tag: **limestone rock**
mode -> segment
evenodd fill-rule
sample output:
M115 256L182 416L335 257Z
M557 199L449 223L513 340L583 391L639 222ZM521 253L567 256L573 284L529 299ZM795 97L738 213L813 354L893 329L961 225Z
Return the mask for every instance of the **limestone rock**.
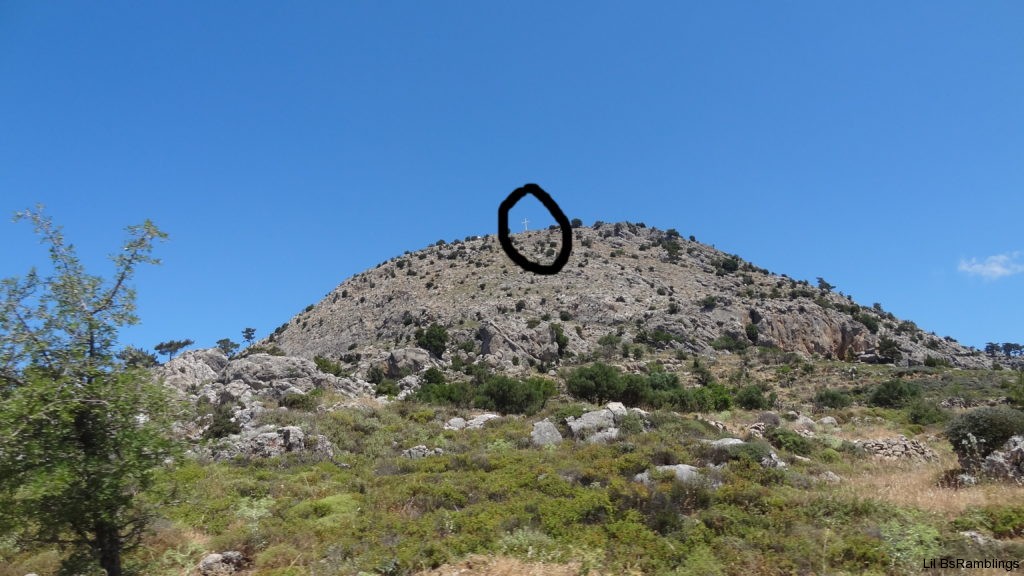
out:
M485 413L466 421L465 429L480 429L488 422L495 419L499 419L500 415L489 413Z
M782 421L778 414L774 412L766 411L759 414L756 422L763 424L766 431L781 426Z
M1020 484L1024 484L1024 436L1012 436L1000 449L989 454L981 464L981 469L984 474L994 478L1012 480Z
M389 377L396 378L401 376L405 373L417 373L426 368L433 365L430 358L430 354L426 350L419 348L402 348L400 349L392 350L387 359L387 372Z
M215 460L227 460L240 456L246 458L270 458L293 452L302 452L309 451L321 458L334 458L333 446L324 435L316 435L307 440L302 429L296 426L278 427L267 425L223 438L209 446L197 449L197 453ZM312 444L312 448L306 448L307 443Z
M432 449L427 448L425 445L418 445L402 451L402 456L411 459L421 459L430 456L443 455L444 451L439 446Z
M465 428L467 423L465 419L460 417L453 417L445 423L443 428L446 430L461 430Z
M543 446L552 445L560 443L563 439L560 433L555 425L546 419L534 423L531 435L531 441L534 446Z
M619 438L619 429L614 427L610 428L602 429L591 434L586 438L586 442L591 443L609 443Z
M586 434L614 427L615 423L613 412L607 409L604 409L585 413L578 418L571 417L566 418L566 423L576 438L580 438Z
M208 349L192 350L184 352L177 357L154 369L156 376L162 379L165 384L183 393L194 392L203 386L217 380L221 372L229 361L222 351L216 348Z
M828 428L837 428L838 424L837 420L831 416L827 416L818 420L817 424L823 427Z
M796 419L791 423L792 428L796 430L805 430L814 431L816 428L816 424L814 420L804 415L797 415Z
M702 476L698 468L690 465L682 464L674 465L661 465L654 467L657 472L673 472L675 481L680 482L687 482L701 479ZM634 476L633 481L650 485L654 482L651 477L650 471L645 471Z
M711 441L706 441L709 445L715 448L726 448L732 446L746 444L743 440L736 438L724 438Z
M833 472L831 471L826 471L818 476L820 480L826 483L831 484L836 484L841 482L842 478Z
M224 576L236 573L242 568L244 561L242 554L236 551L229 551L222 553L215 553L209 554L202 559L199 564L199 572L201 576Z

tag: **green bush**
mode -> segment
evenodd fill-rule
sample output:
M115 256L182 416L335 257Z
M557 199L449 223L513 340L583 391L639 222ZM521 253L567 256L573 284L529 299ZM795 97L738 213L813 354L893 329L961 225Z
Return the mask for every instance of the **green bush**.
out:
M385 378L376 386L376 395L394 396L398 394L400 390L396 382L393 380Z
M532 415L541 409L547 399L554 395L556 388L554 382L547 379L535 377L522 381L500 375L496 375L489 378L478 390L474 404L479 408L499 411L504 414L517 413Z
M422 402L431 404L448 405L464 408L470 407L473 403L476 394L475 387L469 382L460 381L449 383L442 382L424 383L413 395L413 399Z
M818 392L814 398L814 404L820 408L842 409L848 406L853 402L848 394L842 391L833 389L825 389Z
M758 340L759 334L759 330L757 326L752 323L748 323L745 327L745 332L746 336L752 343L756 344Z
M783 428L776 428L769 431L766 435L767 440L775 447L796 454L805 456L810 454L813 449L813 445L810 440L800 435L795 431Z
M322 372L340 377L344 375L344 370L341 365L326 358L321 356L314 357L314 362L317 368Z
M711 346L717 350L726 350L734 352L739 352L744 350L750 346L749 342L745 340L741 340L727 334L725 334L711 342Z
M589 366L583 366L572 371L566 380L566 387L568 392L575 397L597 404L602 404L611 400L616 400L621 397L624 387L621 375L617 368L600 363L596 363Z
M415 334L417 345L431 353L438 358L442 356L446 348L449 337L446 328L435 323L430 325L425 331L421 329L417 330Z
M766 395L764 390L760 385L752 384L743 387L737 391L735 398L736 404L742 408L749 410L762 410L771 408L774 404L776 398L774 393Z
M893 379L885 382L878 386L872 393L869 399L869 403L874 406L896 408L900 408L906 405L911 401L919 397L921 393L920 387L917 383L904 381L900 379Z
M912 424L925 425L934 424L944 422L949 419L949 412L943 409L934 401L917 400L906 406L906 411L908 419Z
M279 404L291 410L313 411L315 410L323 393L321 389L315 389L306 394L288 394L283 397Z
M210 425L203 433L202 438L209 439L222 438L232 434L237 434L241 432L241 427L239 423L233 420L233 408L235 403L228 398L222 395L220 401L214 409L212 421Z
M445 377L442 371L435 367L430 367L424 372L423 377L424 383L429 384L445 384Z
M960 415L951 421L946 429L946 435L960 459L983 458L1000 447L1012 436L1024 434L1024 412L1005 406L980 407ZM969 436L973 436L976 442L972 442Z

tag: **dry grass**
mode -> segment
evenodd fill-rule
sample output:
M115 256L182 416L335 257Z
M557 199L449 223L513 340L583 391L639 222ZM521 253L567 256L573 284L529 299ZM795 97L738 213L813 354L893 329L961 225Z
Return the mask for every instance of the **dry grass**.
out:
M500 556L488 556L474 555L454 564L446 564L436 569L418 573L415 576L577 576L582 574L582 568L580 563L573 562L566 564L534 563L528 563L515 558ZM601 573L591 571L587 573L594 576L602 576Z
M936 483L943 472L957 467L956 457L950 452L942 452L936 461L926 463L896 462L880 460L867 463L855 473L847 476L841 484L835 487L836 492L851 496L868 496L903 507L914 508L938 514L950 520L960 515L968 508L1024 501L1024 487L1011 484L989 483L957 489L940 487Z

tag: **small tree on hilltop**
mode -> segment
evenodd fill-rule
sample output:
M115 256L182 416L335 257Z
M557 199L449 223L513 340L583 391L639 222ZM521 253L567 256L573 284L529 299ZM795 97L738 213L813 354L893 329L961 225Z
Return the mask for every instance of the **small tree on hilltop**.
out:
M242 330L243 339L247 344L251 346L254 341L256 331L255 328L247 327Z
M148 368L156 366L158 362L156 355L142 349L131 346L128 346L116 354L116 358L122 361L127 368Z
M168 360L172 359L177 352L186 347L194 344L194 341L190 339L184 340L172 340L159 343L153 347L160 354L168 356Z
M240 346L239 344L234 342L229 339L225 338L217 341L217 348L221 350L226 356L230 357L237 351Z
M57 545L72 552L64 559L61 574L95 573L98 566L109 576L122 576L122 553L138 545L154 513L137 497L151 487L153 471L180 451L168 434L178 405L165 387L153 382L149 371L127 368L116 359L114 348L119 327L138 323L134 311L134 292L128 285L138 264L159 262L150 256L153 241L167 237L149 221L128 228L129 239L113 259L115 269L112 281L88 274L59 229L38 210L19 213L16 219L29 219L50 250L53 275L44 279L33 269L23 278L7 278L0 283L0 537L17 542Z

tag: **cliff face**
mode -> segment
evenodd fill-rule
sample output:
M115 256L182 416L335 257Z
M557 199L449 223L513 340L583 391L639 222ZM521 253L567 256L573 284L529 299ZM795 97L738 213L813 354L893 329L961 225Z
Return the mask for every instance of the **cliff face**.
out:
M396 349L415 347L415 332L435 323L444 326L452 337L445 358L480 359L512 373L526 371L530 365L565 364L640 343L654 349L678 349L701 354L757 343L807 355L878 362L897 355L900 363L920 363L930 356L960 367L987 367L991 361L979 353L928 333L881 310L861 307L842 295L771 273L741 259L673 233L627 223L575 228L572 258L559 274L544 277L520 270L504 253L493 235L436 245L384 262L343 282L323 299L283 325L263 343L276 345L289 355L309 357L322 356L364 370ZM559 231L545 230L512 235L514 246L535 261L552 262L559 248ZM896 342L879 349L883 338Z

